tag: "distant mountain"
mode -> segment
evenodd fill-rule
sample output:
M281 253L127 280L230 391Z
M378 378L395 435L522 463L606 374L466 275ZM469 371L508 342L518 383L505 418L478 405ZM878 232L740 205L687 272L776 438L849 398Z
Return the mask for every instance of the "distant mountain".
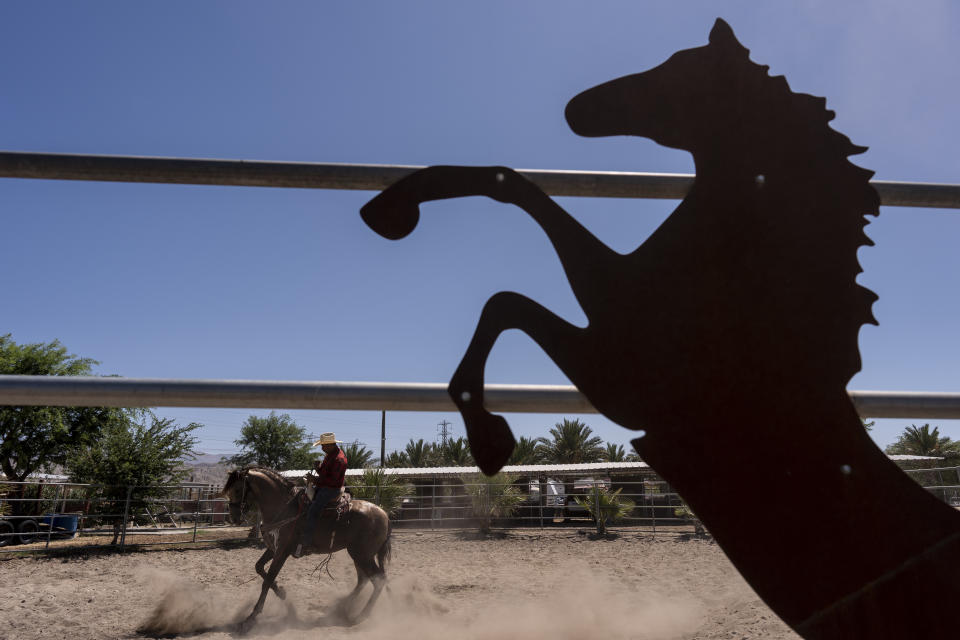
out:
M198 453L194 459L187 462L192 465L197 464L219 464L222 457L228 456L231 454L218 454Z
M228 465L220 464L220 460L226 454L214 454L198 453L195 459L186 461L186 466L188 469L188 473L185 479L188 482L193 482L217 485L221 485L225 482L227 475L232 468Z

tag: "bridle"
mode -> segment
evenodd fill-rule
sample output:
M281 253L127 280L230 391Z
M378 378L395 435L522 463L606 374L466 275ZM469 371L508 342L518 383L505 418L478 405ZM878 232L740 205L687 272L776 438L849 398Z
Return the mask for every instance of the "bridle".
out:
M242 475L243 481L241 493L241 497L239 501L228 501L228 506L231 510L235 509L239 509L240 513L239 519L241 522L246 519L246 514L249 508L246 500L247 484L247 475L245 471Z

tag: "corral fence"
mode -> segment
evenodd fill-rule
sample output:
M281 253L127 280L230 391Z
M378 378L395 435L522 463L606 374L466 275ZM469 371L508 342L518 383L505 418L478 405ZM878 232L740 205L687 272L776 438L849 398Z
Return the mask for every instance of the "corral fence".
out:
M26 543L18 549L48 549L67 544L110 545L116 532L119 547L165 544L191 544L245 537L246 528L227 526L224 500L212 497L216 488L187 487L158 497L155 487L99 487L53 483L5 483L0 486L0 551L11 551L13 541ZM224 408L449 411L455 408L441 383L296 382L0 376L0 405L22 405L150 407L219 407ZM51 154L0 151L0 177L12 178L221 185L261 187L380 190L421 167ZM590 525L592 519L583 503L585 494L597 501L619 490L618 499L634 502L616 526L647 528L652 532L697 533L697 520L665 482L653 477L640 479L560 478L517 479L516 509L508 515L490 515L490 526L538 526ZM498 505L490 485L446 478L410 479L411 488L391 510L397 527L476 527L477 504ZM693 175L613 172L518 170L550 195L563 196L683 199L693 183ZM851 399L863 418L960 419L960 393L889 391L850 391ZM573 386L493 385L486 387L486 408L498 412L593 413L597 411ZM960 209L960 185L873 181L882 205ZM960 496L960 478L949 479L946 468L909 471L930 491L951 504Z
M667 483L650 470L632 474L505 474L509 480L499 483L481 479L466 467L464 473L404 478L388 493L382 486L364 485L348 478L347 488L355 497L371 500L388 511L395 532L416 531L543 529L572 528L594 530L596 514L618 513L607 522L607 530L654 536L700 537L709 535L697 517ZM0 487L0 553L40 553L112 548L122 551L133 548L168 546L192 546L256 540L258 514L252 511L246 524L230 523L226 499L216 497L222 487L214 485L191 484L174 487L122 487L50 482L1 482ZM960 466L906 470L917 482L946 503L960 508ZM814 513L817 505L797 505ZM749 487L744 487L744 500L749 501ZM10 515L14 504L18 515Z
M260 515L253 511L241 526L229 521L227 500L216 496L222 487L211 485L187 485L176 487L105 486L56 482L0 482L0 553L40 553L69 550L114 548L118 550L169 545L186 546L245 541L258 538L255 526ZM480 480L476 473L464 473L463 477L405 478L390 495L380 493L382 486L369 486L347 480L347 490L355 496L381 505L389 514L394 530L441 530L594 527L591 499L597 499L599 492L615 492L625 511L623 518L610 522L611 529L625 528L654 535L696 535L704 533L696 518L684 510L682 499L662 480L652 474L641 480L601 476L512 477L500 484Z

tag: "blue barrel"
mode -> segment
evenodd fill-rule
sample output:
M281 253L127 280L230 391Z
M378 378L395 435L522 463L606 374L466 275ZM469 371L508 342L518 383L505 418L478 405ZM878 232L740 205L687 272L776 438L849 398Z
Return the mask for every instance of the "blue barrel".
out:
M79 515L61 514L56 515L48 514L41 519L41 523L51 526L54 532L72 534L76 533L78 525Z

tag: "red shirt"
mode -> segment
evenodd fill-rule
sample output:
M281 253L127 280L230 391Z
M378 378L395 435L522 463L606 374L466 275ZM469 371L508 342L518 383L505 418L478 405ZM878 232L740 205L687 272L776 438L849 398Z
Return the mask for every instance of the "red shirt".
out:
M313 482L316 487L330 487L338 490L344 486L344 479L348 464L347 459L342 449L338 449L336 454L327 454L321 464L318 471L318 479Z

